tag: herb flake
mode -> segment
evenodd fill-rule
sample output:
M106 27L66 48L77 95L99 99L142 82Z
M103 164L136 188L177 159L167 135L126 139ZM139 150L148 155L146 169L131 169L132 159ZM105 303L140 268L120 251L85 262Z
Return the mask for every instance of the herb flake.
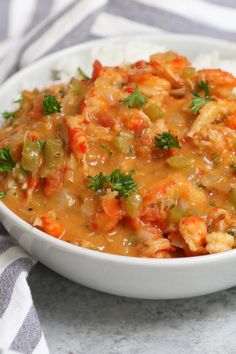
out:
M138 86L136 86L133 93L128 96L122 101L127 107L131 108L136 107L136 108L140 108L147 103L148 99L139 92Z
M0 173L6 172L10 172L15 166L15 161L13 158L10 146L7 146L0 149Z
M155 137L155 146L162 150L166 150L165 151L172 149L170 148L179 148L180 150L179 140L178 142L178 137L171 134L170 132L166 131L161 134L157 134Z
M15 117L15 112L6 111L2 113L2 117L6 120L13 120Z
M2 191L0 191L0 199L4 198L6 196L6 192Z
M110 187L113 190L118 192L119 197L127 197L131 194L136 191L137 187L136 183L135 182L132 178L134 171L130 171L130 172L126 174L121 172L120 169L115 169L109 176L105 176L101 171L98 176L97 174L95 177L89 176L87 177L88 179L91 183L87 188L92 190L97 191L101 190L106 186Z
M18 99L13 102L15 103L19 103L21 105L24 100L24 96L22 94Z
M79 66L77 69L77 71L83 80L89 80L90 79Z
M104 145L101 145L102 148L109 153L109 157L111 157L113 153L108 145L102 144Z
M210 98L209 95L209 82L207 81L200 81L198 82L198 86L203 92L205 97L200 96L200 94L196 91L193 92L192 102L191 103L189 108L193 111L192 112L196 114L200 109L203 106L207 103L211 101L217 101L213 98Z
M190 108L194 114L198 113L198 112L202 106L203 106L207 103L211 101L217 101L213 98L205 97L206 98L201 97L199 93L198 92L194 92L193 94L192 101L190 107Z
M209 82L207 81L200 81L198 82L198 86L204 93L205 97L209 97Z
M104 185L105 184L107 179L106 178L103 174L104 173L100 172L99 175L93 176L95 177L89 176L87 176L87 179L92 183L86 188L93 190L97 192L98 191L103 189Z
M121 172L120 169L115 169L111 174L111 175L107 177L107 181L110 185L112 189L118 192L120 197L127 197L131 194L136 191L137 187L137 186L133 179L132 180L132 176L134 173L133 169L132 171L131 171L127 174Z
M46 94L44 98L43 104L44 110L45 115L49 115L53 113L60 112L61 112L61 106L60 102L56 99L56 97L50 94Z

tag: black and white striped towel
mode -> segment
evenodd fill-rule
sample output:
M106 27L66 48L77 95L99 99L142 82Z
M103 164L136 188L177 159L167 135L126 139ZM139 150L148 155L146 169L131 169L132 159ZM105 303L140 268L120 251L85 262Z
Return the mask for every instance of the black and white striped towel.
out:
M232 40L236 40L236 0L230 0L125 0L23 0L0 0L0 81L3 81L21 67L27 65L41 57L58 50L87 40L101 37L131 33L155 32L159 35L170 32L179 33L193 33ZM48 350L32 300L30 290L26 281L27 276L35 261L19 247L14 244L1 227L0 247L0 353L13 352L47 354Z

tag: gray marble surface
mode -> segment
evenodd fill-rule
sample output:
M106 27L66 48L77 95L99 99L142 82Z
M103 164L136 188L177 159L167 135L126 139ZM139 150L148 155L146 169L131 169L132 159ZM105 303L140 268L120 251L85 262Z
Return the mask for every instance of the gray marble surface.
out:
M29 277L29 281L35 303L51 353L60 354L74 354L78 353L89 354L195 354L230 354L236 353L236 288L212 295L184 300L164 301L149 301L124 298L103 294L76 284L56 274L38 263L32 271Z

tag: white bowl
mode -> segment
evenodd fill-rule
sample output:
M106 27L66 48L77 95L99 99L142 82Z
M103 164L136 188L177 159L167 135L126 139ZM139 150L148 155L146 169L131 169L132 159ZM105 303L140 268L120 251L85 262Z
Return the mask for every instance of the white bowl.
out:
M36 229L18 217L4 205L0 202L0 214L2 223L22 247L51 269L72 280L89 287L112 294L147 299L170 299L196 296L210 293L225 289L236 285L236 250L234 250L219 254L177 259L151 259L127 257L102 253L79 247L54 238ZM94 41L66 49L44 58L19 72L2 85L0 92L1 111L7 110L22 88L27 87L41 86L50 81L51 71L72 59L74 67L80 66L88 72L92 62L96 57L105 58L106 64L118 64L126 58L135 60L160 48L176 50L192 59L200 53L208 53L217 49L223 57L231 59L236 58L236 45L229 42L194 36L172 35L164 35L160 37L153 35L144 35Z

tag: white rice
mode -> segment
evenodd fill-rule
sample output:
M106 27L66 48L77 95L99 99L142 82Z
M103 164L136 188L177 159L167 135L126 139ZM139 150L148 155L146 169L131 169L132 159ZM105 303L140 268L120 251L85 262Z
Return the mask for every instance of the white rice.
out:
M55 66L59 79L66 82L70 77L74 75L78 66L79 66L89 75L92 73L92 65L94 58L100 60L103 65L113 66L122 64L123 63L127 63L134 62L141 59L148 60L150 55L154 53L166 51L167 50L164 46L156 45L152 43L142 43L142 47L136 43L129 42L124 44L116 44L116 48L109 51L107 48L97 47L91 50L90 54L84 58L80 58L76 55L72 55L69 59L65 58L59 60ZM206 54L200 54L195 58L192 61L193 66L197 69L207 69L218 68L229 72L236 76L236 59L231 59L223 58L218 51L213 51Z
M221 57L218 51L214 51L207 54L201 54L196 57L193 61L193 66L197 68L198 69L208 69L219 68L223 70L231 73L236 76L236 60L234 59L226 59Z
M57 75L57 82L53 81L51 69L47 74L48 78L46 80L47 84L45 84L45 80L41 78L41 84L37 82L38 78L36 74L36 83L31 77L22 81L17 90L15 97L16 100L24 88L30 90L36 87L40 89L48 86L54 83L68 82L72 76L76 75L78 66L89 76L92 74L92 65L95 58L101 61L103 65L111 66L120 65L126 63L131 63L141 59L148 60L150 55L154 53L167 51L168 49L162 45L158 45L154 42L146 42L129 41L125 42L121 41L107 46L97 45L92 48L86 49L80 54L73 54L65 55L60 59L59 59L51 66ZM200 54L192 60L193 66L197 69L205 69L218 68L230 72L236 76L236 60L224 58L218 51L214 51L204 54ZM3 110L17 110L18 105L11 102L10 105L7 101ZM233 90L233 95L236 99L236 87Z

